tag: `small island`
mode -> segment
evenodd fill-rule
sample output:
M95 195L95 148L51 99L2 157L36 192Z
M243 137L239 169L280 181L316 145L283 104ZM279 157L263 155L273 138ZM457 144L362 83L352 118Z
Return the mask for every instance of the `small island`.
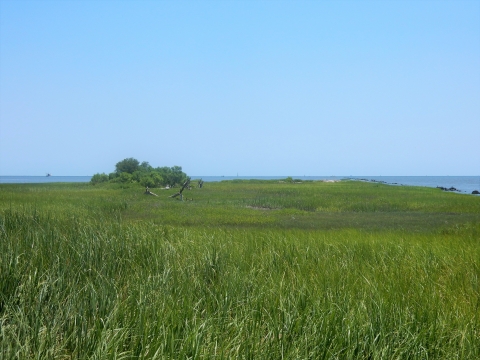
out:
M97 173L92 176L90 183L94 185L106 183L139 184L146 188L171 187L182 184L187 180L187 176L182 170L182 166L165 167L167 166L153 168L147 161L140 162L134 158L127 158L115 164L115 171L107 175L106 173Z

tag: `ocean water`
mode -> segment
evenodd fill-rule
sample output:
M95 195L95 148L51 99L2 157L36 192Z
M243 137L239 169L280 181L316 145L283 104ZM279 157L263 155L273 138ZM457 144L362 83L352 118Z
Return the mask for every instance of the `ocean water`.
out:
M91 176L0 176L0 183L45 183L66 182L88 182L91 180Z
M302 180L312 180L317 181L324 180L331 180L354 179L358 180L383 182L395 186L416 186L454 188L458 189L462 193L466 193L470 194L475 190L480 191L480 176L292 176L292 178ZM0 176L0 183L43 183L66 182L89 182L92 176ZM192 176L192 180L201 179L206 182L216 182L226 180L244 179L275 180L285 179L288 176Z

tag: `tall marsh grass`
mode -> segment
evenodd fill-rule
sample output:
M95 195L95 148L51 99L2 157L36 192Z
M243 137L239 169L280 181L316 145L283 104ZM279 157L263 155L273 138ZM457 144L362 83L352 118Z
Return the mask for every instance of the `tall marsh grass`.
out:
M321 233L297 231L209 230L164 227L151 223L125 224L115 221L84 219L57 220L39 213L3 212L0 222L2 237L1 247L0 354L2 358L269 358L478 358L480 354L480 290L479 245L473 229L466 229L457 234L405 236L401 233L367 234L353 230Z
M258 226L248 217L263 211L245 207L252 198L269 196L248 187L260 184L248 184L243 200L238 196L226 211L253 226L211 226L217 221L225 221L216 205L157 200L175 214L203 209L205 226L201 226L200 217L187 226L164 224L161 218L132 217L139 201L146 206L154 199L119 190L92 190L102 201L94 200L89 192L81 194L65 189L58 194L69 200L66 207L52 199L36 200L31 204L8 200L3 203L0 213L0 359L386 359L480 359L480 222L466 221L439 227L429 224L429 231L417 232L407 223L404 229L352 227L327 230L303 227L294 221L290 227L274 225L275 216L310 216L299 209L268 211L266 226ZM211 198L212 203L225 204L230 198ZM420 199L405 198L406 205Z

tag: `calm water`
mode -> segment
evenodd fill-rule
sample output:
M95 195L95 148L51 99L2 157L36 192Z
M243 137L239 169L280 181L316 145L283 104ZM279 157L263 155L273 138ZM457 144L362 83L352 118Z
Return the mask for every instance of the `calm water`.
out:
M0 183L43 183L66 182L89 182L92 176L48 176L50 177L44 176L0 176Z
M454 187L464 193L470 193L475 190L480 190L480 176L350 176L346 177L336 176L291 176L295 179L306 180L339 180L348 178L351 179L364 179L372 182L372 180L385 182L389 184L396 185L435 187L439 186L447 188ZM0 183L42 183L65 182L89 182L92 176L52 176L48 177L44 176L0 176ZM202 178L206 182L216 182L225 180L244 179L258 179L262 180L285 179L287 176L192 176L193 180Z

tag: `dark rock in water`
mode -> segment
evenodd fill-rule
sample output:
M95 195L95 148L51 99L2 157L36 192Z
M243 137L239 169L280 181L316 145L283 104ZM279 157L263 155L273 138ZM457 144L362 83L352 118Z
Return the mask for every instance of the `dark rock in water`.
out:
M471 193L474 194L478 194L476 195L480 194L480 192L477 190L475 190Z
M437 186L437 188L442 190L445 191L453 191L460 192L460 190L459 190L454 187L447 188L439 186Z

